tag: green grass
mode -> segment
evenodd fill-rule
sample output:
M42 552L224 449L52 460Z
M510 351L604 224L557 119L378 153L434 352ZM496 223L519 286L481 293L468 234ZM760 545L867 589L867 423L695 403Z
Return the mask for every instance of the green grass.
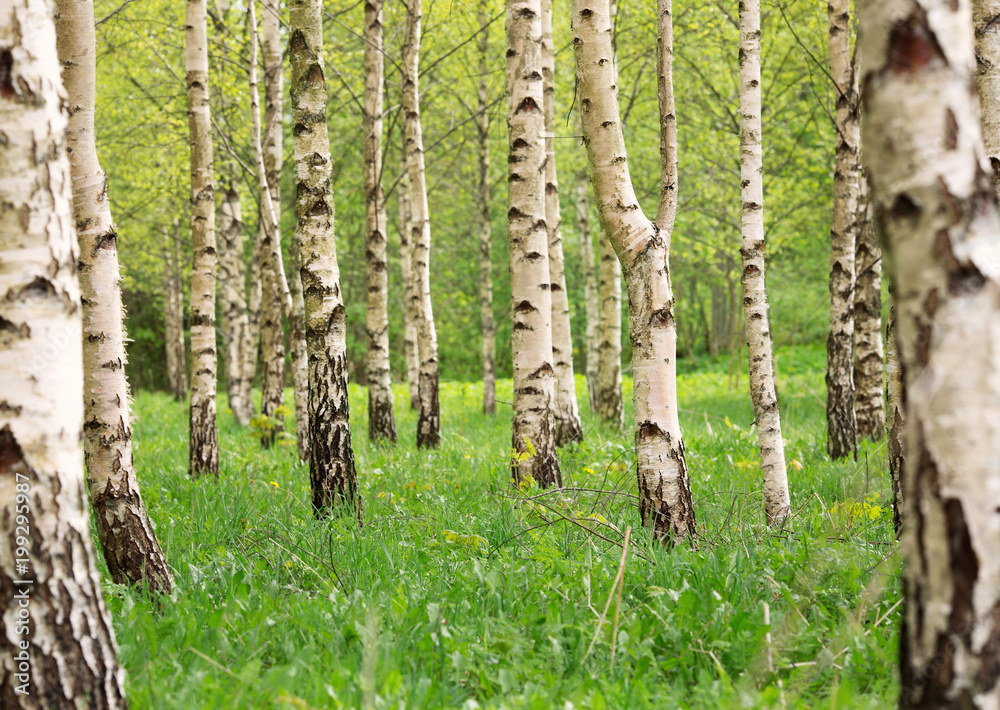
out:
M111 583L106 585L133 708L455 707L566 708L781 707L844 707L891 707L898 691L895 671L900 592L883 445L866 443L858 462L830 463L825 453L821 349L786 348L778 361L794 518L784 531L769 531L763 524L757 449L744 373L736 390L728 389L727 362L708 363L679 378L682 419L699 531L698 545L666 549L650 543L637 518L631 437L603 429L585 412L586 443L560 452L565 485L602 491L539 496L540 490L517 492L508 485L509 405L492 420L481 416L479 384L443 383L441 395L444 432L440 451L414 450L415 418L402 385L395 390L401 443L386 449L367 442L364 391L351 388L354 435L366 524L361 530L347 518L318 523L311 518L307 467L296 460L294 443L265 451L220 408L221 476L192 482L186 475L186 408L161 394L136 395L136 456L142 489L177 581L173 596L160 602ZM632 526L613 665L610 630L615 603L589 657L585 657L618 569L621 549L589 531L619 542L626 527ZM763 603L770 604L774 673L768 672ZM510 381L499 383L498 399L510 402Z

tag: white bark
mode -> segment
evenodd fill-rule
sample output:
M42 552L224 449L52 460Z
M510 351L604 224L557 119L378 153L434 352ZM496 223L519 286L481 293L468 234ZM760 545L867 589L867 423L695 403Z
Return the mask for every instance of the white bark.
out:
M417 427L417 447L422 448L436 448L440 442L439 376L437 339L430 290L430 264L431 230L427 196L426 177L420 116L419 81L419 55L421 36L421 0L409 0L407 7L407 33L403 53L403 103L405 138L405 151L410 183L411 235L413 253L412 276L414 280L413 301L417 329L420 366L419 377L420 408Z
M176 401L183 401L188 394L187 357L183 326L183 287L180 270L179 223L175 217L170 231L165 235L168 241L164 248L164 303L165 347L169 387Z
M248 396L250 389L249 384L244 382L247 357L243 349L248 343L249 322L245 295L246 273L243 248L244 228L239 195L234 181L230 179L230 185L225 191L219 213L218 230L219 258L218 265L218 285L220 289L220 307L225 355L226 386L230 409L241 426L247 426L253 414L253 404Z
M858 437L878 441L885 435L885 421L883 391L885 369L881 314L882 310L881 287L882 264L874 213L868 194L866 178L862 178L859 192L857 241L855 249L854 344L854 370L855 410Z
M107 192L107 178L98 161L94 122L96 87L96 45L93 0L58 0L56 21L57 45L70 111L66 140L71 169L73 206L79 250L79 274L83 322L84 446L89 496L100 541L111 576L116 583L142 586L153 592L169 594L173 581L139 489L133 458L129 384L125 372L126 362L124 320L116 237Z
M477 216L479 227L479 276L480 326L482 341L482 362L483 408L484 414L493 415L496 411L495 376L496 329L493 315L492 262L492 250L489 131L490 127L488 91L488 73L487 56L489 44L489 15L486 0L481 0L479 12L480 31L479 40L479 66L477 130L479 145L477 205Z
M902 486L905 444L905 422L902 371L900 365L896 343L895 320L895 305L894 300L890 303L889 317L887 327L887 351L885 381L887 454L893 498L893 519L895 536L898 540L901 536L905 504Z
M621 283L622 277L621 264L604 227L599 236L598 257L599 261L598 292L599 304L597 382L597 411L601 420L619 431L624 430L624 415L621 366L622 350L621 344L622 330L622 298Z
M696 535L695 518L677 408L676 371L676 330L669 270L669 235L642 213L632 185L620 119L610 6L605 0L573 0L573 18L579 100L593 186L602 223L625 272L629 297L630 329L633 351L636 462L642 521L662 541ZM667 0L658 3L661 74L672 53L670 42L671 6ZM661 189L660 215L671 209L662 202L676 199L676 190ZM662 120L670 111L661 93L661 139L671 135ZM665 159L661 176L661 187L670 183ZM665 155L673 146L664 146Z
M742 0L740 6L740 125L742 204L741 214L742 234L741 254L743 263L742 283L748 356L749 384L760 448L766 518L769 523L779 523L791 512L779 408L776 391L765 277L765 254L761 111L760 0Z
M186 0L186 84L191 156L191 222L193 258L190 320L192 361L190 412L189 473L194 478L206 473L218 475L219 457L216 415L217 369L215 305L216 248L213 159L208 83L206 0Z
M382 184L382 126L384 69L383 65L382 0L366 0L364 19L365 48L364 53L365 79L364 102L364 182L367 236L367 295L366 326L368 342L366 377L368 389L368 428L370 440L395 442L397 437L394 416L389 349L387 242L387 220Z
M861 7L864 102L864 156L886 246L886 261L895 294L896 340L905 401L904 528L903 535L905 612L901 633L901 708L998 708L1000 699L1000 557L995 553L1000 533L1000 469L996 464L1000 443L1000 233L1000 222L988 154L984 147L974 81L975 62L972 17L968 0L896 0L881 2L866 1Z
M309 362L310 474L314 515L322 518L342 506L353 509L361 521L361 511L349 421L348 378L346 343L346 311L342 296L334 233L334 204L330 187L331 157L326 118L328 101L324 78L321 0L290 0L289 47L297 209L296 243L299 247L305 300L306 328Z
M415 284L412 273L413 249L410 239L412 232L412 223L410 205L410 191L408 173L408 169L405 165L397 186L400 227L400 255L401 275L404 291L403 315L404 319L404 352L407 369L407 380L410 392L410 406L412 410L419 410L419 373L420 365L416 319L416 298L414 294Z
M590 222L589 176L585 167L577 174L575 217L579 241L584 283L584 299L586 323L585 336L586 358L586 376L589 406L592 412L598 412L598 366L599 348L598 333L599 319L598 284Z
M0 380L0 515L5 539L0 556L0 586L5 592L0 650L0 705L4 708L125 708L123 673L117 661L114 629L103 599L85 498L81 439L84 416L81 293L77 278L78 251L73 225L70 170L65 149L67 117L58 61L52 3L47 0L12 0L0 6L0 192ZM27 625L18 622L21 609L31 614ZM27 695L14 692L22 684Z
M551 408L556 446L583 441L583 433L576 396L569 303L566 285L561 229L561 213L558 184L554 135L555 127L555 54L553 46L552 11L552 0L541 0L541 65L543 81L545 128L545 218L548 234L548 259L552 308L552 323L553 365L556 382L555 398Z

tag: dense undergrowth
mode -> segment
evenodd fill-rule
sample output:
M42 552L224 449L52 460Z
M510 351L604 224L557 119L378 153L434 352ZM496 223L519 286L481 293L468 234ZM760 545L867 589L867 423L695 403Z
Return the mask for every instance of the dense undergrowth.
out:
M825 454L822 351L789 347L778 353L779 386L795 515L783 531L764 526L758 460L745 377L730 391L726 363L705 361L679 378L681 413L699 531L698 543L666 549L649 542L636 514L631 436L604 429L585 411L586 444L560 452L566 491L515 490L508 484L509 405L495 419L481 416L479 384L443 383L443 446L436 452L417 452L405 387L395 388L400 443L384 449L367 442L364 391L352 388L351 404L365 521L361 530L348 518L316 523L310 513L307 467L296 458L294 440L264 452L250 433L239 429L224 406L220 412L221 476L193 482L186 476L186 408L162 394L136 394L136 461L144 493L177 581L173 596L159 602L109 582L105 588L114 619L133 708L491 707L566 708L890 707L897 692L895 669L900 591L883 444L866 442L858 460L832 464ZM616 598L597 632L621 559L620 541L632 525L616 635L612 644ZM499 383L498 399L510 402L510 381ZM764 624L764 603L770 607L770 627Z

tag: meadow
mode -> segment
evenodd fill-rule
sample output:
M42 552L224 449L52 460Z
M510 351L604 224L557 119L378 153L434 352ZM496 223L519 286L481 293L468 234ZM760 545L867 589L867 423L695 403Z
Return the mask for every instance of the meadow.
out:
M172 597L159 600L108 582L104 588L114 620L133 708L769 708L790 707L875 708L895 706L898 629L901 610L900 561L893 535L884 442L864 442L857 459L833 464L825 452L823 350L801 346L778 350L777 369L794 515L782 530L764 525L757 449L745 373L731 389L727 358L681 367L679 400L699 533L696 545L659 546L639 526L632 454L630 380L625 381L627 434L602 427L587 409L584 382L577 378L587 442L561 450L564 490L515 489L509 482L510 407L502 403L494 419L481 415L479 383L442 383L443 439L439 451L416 451L406 385L395 387L399 444L391 448L368 443L365 390L351 385L351 412L365 524L360 529L350 517L316 522L310 509L308 467L298 461L291 437L265 452L249 431L240 429L220 399L221 476L192 480L186 475L187 409L163 393L137 392L134 407L137 469L143 492L177 582ZM620 591L616 589L625 531L632 526ZM498 382L498 400L510 403L510 380Z

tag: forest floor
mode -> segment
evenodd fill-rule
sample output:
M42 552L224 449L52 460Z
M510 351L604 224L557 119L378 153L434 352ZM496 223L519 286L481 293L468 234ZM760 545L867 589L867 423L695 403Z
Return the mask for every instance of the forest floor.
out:
M728 386L728 360L703 361L679 378L681 414L699 533L697 546L659 547L641 530L636 507L631 435L605 429L585 410L586 443L560 452L566 492L518 491L509 485L510 407L502 403L495 419L482 416L479 384L442 383L443 436L440 451L417 452L406 385L395 388L400 444L390 448L368 443L365 391L352 387L351 412L365 523L361 530L348 518L316 523L311 514L307 465L298 462L293 439L267 451L220 406L221 476L193 481L186 476L187 411L164 394L136 394L136 459L142 489L177 581L172 597L159 602L107 582L132 708L568 708L895 707L897 629L900 617L899 557L893 538L884 442L866 443L857 460L833 464L826 456L822 349L786 347L778 353L779 386L794 516L781 532L764 526L757 448L744 372L736 389ZM620 565L623 533L632 526L614 644L611 639L618 601L612 598L605 625L597 630ZM498 399L510 402L510 380L498 383ZM764 603L770 604L770 648L765 641ZM583 380L577 390L587 411Z

